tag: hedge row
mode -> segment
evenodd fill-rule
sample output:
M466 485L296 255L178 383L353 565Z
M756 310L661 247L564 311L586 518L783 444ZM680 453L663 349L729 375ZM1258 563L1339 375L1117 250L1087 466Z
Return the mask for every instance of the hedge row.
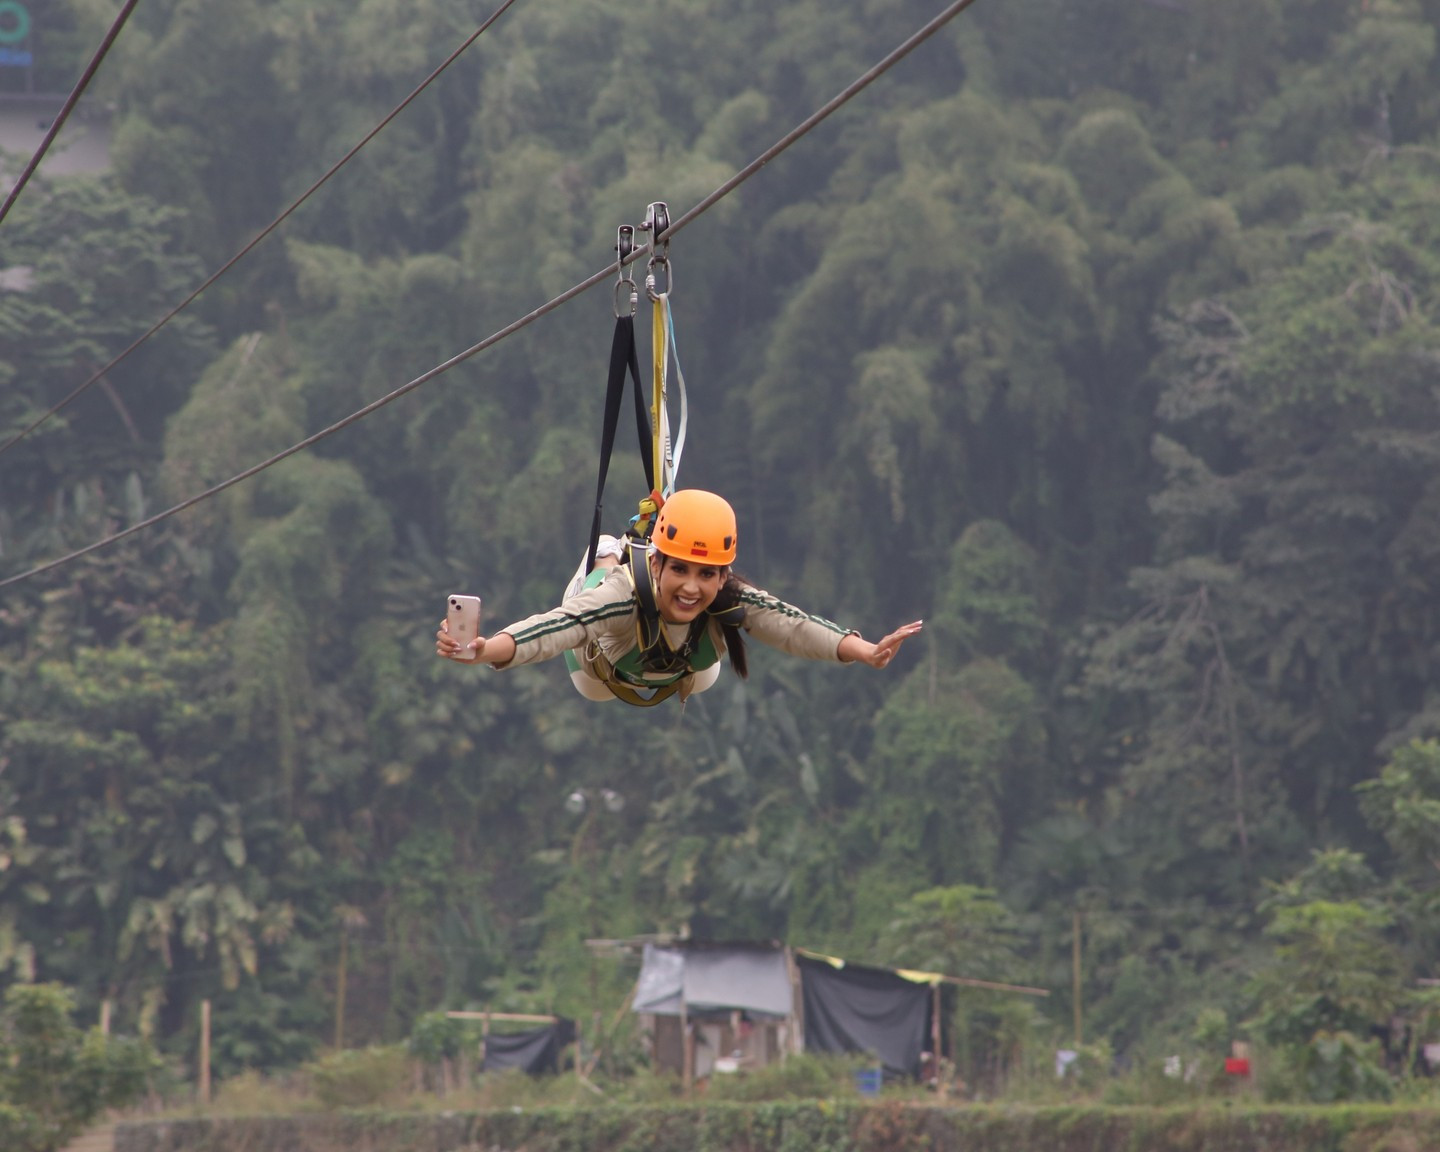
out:
M896 1101L861 1105L824 1102L562 1109L440 1114L347 1114L276 1117L215 1118L127 1123L116 1128L114 1152L1418 1152L1440 1148L1440 1111L1389 1107L1157 1109L1086 1107L919 1106Z

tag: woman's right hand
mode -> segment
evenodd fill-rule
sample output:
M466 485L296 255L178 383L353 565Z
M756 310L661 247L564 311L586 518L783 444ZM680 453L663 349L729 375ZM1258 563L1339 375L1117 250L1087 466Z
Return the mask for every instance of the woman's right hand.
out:
M488 640L484 637L477 637L467 645L462 645L448 634L448 620L442 620L436 635L436 655L462 663L482 663L506 664L516 655L513 638L503 631ZM466 651L474 651L474 657L466 656Z
M448 629L448 620L442 619L439 629L436 634L436 654L441 657L465 663L477 662L480 658L478 653L483 651L485 640L478 637L467 647L476 649L478 656L472 657L466 655L467 648L450 636Z

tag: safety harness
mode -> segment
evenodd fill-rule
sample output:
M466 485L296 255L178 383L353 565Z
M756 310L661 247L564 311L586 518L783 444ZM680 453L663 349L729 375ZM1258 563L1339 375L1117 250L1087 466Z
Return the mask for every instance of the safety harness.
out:
M622 403L627 369L632 381L637 429L648 492L626 532L625 564L633 585L636 604L637 648L613 665L592 641L583 652L585 663L617 698L635 706L650 707L682 691L708 646L711 664L718 658L709 635L709 622L715 620L727 627L739 627L745 619L742 605L718 612L707 611L691 623L682 642L675 646L659 611L649 560L654 521L667 496L672 493L685 438L688 402L676 352L669 298L672 283L666 231L669 227L668 207L661 201L650 204L642 228L650 233L646 291L652 303L653 388L648 420L642 399L634 326L639 291L627 268L635 250L634 227L625 224L617 230L617 276L613 299L616 322L610 358L595 505L586 565L588 587L593 576L603 515L603 495ZM680 425L672 450L667 402L667 370L673 354L680 397ZM649 686L645 677L675 677ZM622 312L622 298L628 297L629 312ZM657 289L663 275L664 291Z

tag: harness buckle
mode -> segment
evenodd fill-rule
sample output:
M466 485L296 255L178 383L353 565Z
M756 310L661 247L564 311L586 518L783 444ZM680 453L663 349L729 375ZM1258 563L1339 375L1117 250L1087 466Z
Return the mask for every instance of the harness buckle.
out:
M654 523L663 500L655 491L645 497L638 502L637 515L631 519L628 535L634 540L647 544L650 538Z

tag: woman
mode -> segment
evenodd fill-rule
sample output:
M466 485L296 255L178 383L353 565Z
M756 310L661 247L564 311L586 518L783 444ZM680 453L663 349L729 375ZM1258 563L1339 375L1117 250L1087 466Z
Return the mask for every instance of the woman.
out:
M743 679L748 674L743 633L797 657L886 667L904 640L922 630L920 621L904 625L876 643L779 600L741 580L729 570L736 554L736 517L729 503L714 493L693 489L674 492L658 513L648 555L637 548L629 565L618 563L618 549L600 549L609 566L598 566L556 609L520 620L488 638L478 637L462 648L442 623L435 646L438 656L470 662L464 651L475 650L474 661L504 668L566 655L577 689L590 700L619 698L644 707L678 692L683 699L714 684L724 655Z

